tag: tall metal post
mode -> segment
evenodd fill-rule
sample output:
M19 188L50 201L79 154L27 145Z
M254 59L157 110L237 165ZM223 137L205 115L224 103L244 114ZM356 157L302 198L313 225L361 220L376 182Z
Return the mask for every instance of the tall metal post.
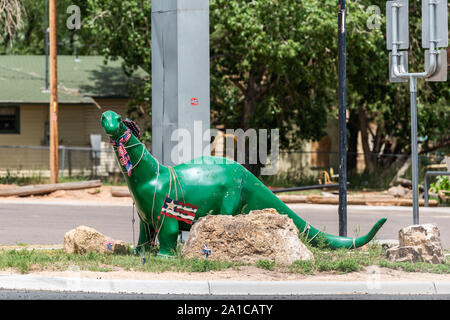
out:
M438 47L448 47L448 29L447 0L422 0L422 47L430 49L425 51L425 70L422 72L408 72L408 55L406 51L399 51L409 49L409 33L408 12L409 4L408 0L395 0L386 2L386 11L387 49L392 51L390 54L390 82L407 82L409 79L410 87L411 129L412 186L413 190L413 224L419 224L419 202L418 151L417 136L418 132L417 117L417 78L423 78L427 81L447 81L447 71L446 50L437 50Z
M338 210L339 216L339 236L347 236L347 158L346 135L346 29L346 7L345 0L339 0L338 17L338 98L339 120L339 206Z
M57 59L57 10L56 0L49 0L49 14L50 36L50 97L49 116L50 138L50 183L58 183L58 101Z
M419 185L418 176L418 154L417 131L417 78L412 76L410 78L410 94L411 116L411 145L412 167L412 180L413 202L413 224L419 224L419 201L418 194L419 196L418 183Z

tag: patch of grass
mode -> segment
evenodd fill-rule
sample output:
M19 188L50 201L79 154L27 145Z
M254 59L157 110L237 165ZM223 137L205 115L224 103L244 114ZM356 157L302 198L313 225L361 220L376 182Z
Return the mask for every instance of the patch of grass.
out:
M380 259L379 266L388 268L392 269L401 270L409 272L420 272L427 273L446 274L450 274L450 260L448 257L445 264L433 264L421 262L412 263L406 262L391 262L385 259Z
M78 270L84 270L100 272L110 272L116 270L152 272L198 272L219 271L229 269L235 269L249 264L225 261L218 261L207 259L185 259L181 257L180 246L175 253L175 257L165 259L156 256L150 252L145 252L146 263L142 264L142 254L134 255L131 251L124 255L108 254L107 261L105 254L89 252L84 255L64 253L61 249L55 250L29 250L25 249L15 250L0 250L0 270L12 268L22 273L27 273L31 271L51 270L55 271ZM411 272L418 272L442 274L450 274L450 256L444 264L435 265L426 263L401 263L387 261L380 245L370 245L364 250L349 250L343 249L331 250L318 247L313 247L307 244L314 256L314 261L295 261L291 266L277 265L274 261L260 260L254 266L265 270L296 273L310 275L322 272L345 273L360 271L366 267L374 265L387 268Z
M19 168L16 173L11 172L8 168L5 175L0 177L0 184L14 184L20 186L34 184L40 184L47 183L49 182L49 178L44 178L40 172L34 175L30 176L26 176L22 173L20 172L20 168Z
M243 265L238 263L222 261L217 261L202 259L183 259L178 253L174 258L164 259L156 257L149 253L145 253L146 261L145 265L142 262L142 256L129 253L124 255L108 254L107 261L105 254L89 252L84 255L64 253L62 250L23 250L0 250L0 269L14 268L23 273L27 273L33 270L42 270L49 269L59 271L67 270L75 266L81 270L85 270L103 272L108 272L119 268L129 271L162 272L166 271L185 272L202 272L223 270Z
M5 175L0 176L0 184L13 184L19 186L31 185L40 184L46 184L50 183L49 177L44 177L40 171L30 176L27 176L21 173L20 168L13 172L8 169ZM101 180L103 185L110 186L116 185L121 186L126 186L126 181L121 174L116 180L111 177L98 177L90 175L74 175L70 177L68 176L59 176L59 183L74 182L80 182L90 180L97 179Z
M393 166L389 168L378 168L373 171L365 171L360 173L355 171L351 172L349 176L349 183L350 189L354 191L366 189L364 190L384 190L388 188L390 183L399 169Z
M305 261L300 260L296 261L290 266L288 270L291 272L295 273L311 275L314 274L315 269L314 266L314 262L312 261L307 260Z
M288 173L279 174L275 175L262 175L258 177L265 185L280 188L290 187L297 186L306 186L313 185L317 184L318 175L305 175L302 170L296 170Z
M262 269L269 270L269 271L274 269L276 264L275 263L274 261L264 260L258 260L256 264L257 267Z
M303 274L313 274L319 272L327 272L348 273L363 270L366 266L376 265L382 267L410 272L434 273L439 274L450 274L450 257L446 257L446 264L434 264L419 262L415 263L403 262L391 262L386 259L385 253L380 245L368 244L366 250L348 250L343 248L335 250L331 250L326 248L324 240L318 237L319 242L317 246L312 246L306 241L304 236L300 237L314 256L314 261L296 261L289 267L288 271Z

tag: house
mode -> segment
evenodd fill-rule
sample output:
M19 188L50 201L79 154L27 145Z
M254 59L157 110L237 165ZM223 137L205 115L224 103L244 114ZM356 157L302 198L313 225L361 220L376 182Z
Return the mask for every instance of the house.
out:
M128 77L123 71L120 60L106 63L102 56L58 56L58 90L59 112L58 119L60 152L59 153L59 167L63 170L92 170L93 166L102 172L116 166L111 157L100 157L91 151L92 143L97 138L101 138L102 153L110 150L108 137L104 134L100 124L100 114L106 110L113 110L125 116L129 99L128 91L129 85L143 80L147 74L142 70L138 70L132 77ZM46 56L21 56L0 56L0 174L12 169L20 169L22 174L27 171L47 175L49 164L49 106L50 94L46 87ZM66 150L70 145L71 151Z

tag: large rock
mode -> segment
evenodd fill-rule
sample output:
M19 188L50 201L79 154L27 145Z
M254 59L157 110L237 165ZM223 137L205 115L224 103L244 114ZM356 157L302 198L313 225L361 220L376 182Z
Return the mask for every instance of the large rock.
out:
M73 229L67 232L64 237L63 250L67 253L71 253L84 254L90 251L100 253L105 253L108 249L106 243L109 240L112 244L112 252L120 254L122 253L126 253L127 249L125 242L118 240L114 240L111 238L104 235L95 229L85 226L80 226L75 229Z
M440 232L436 225L432 224L423 224L421 225L413 225L399 230L399 246L387 250L387 259L391 261L404 262L404 261L415 262L426 262L436 264L445 263L445 257L443 248L440 239Z
M189 237L182 250L182 256L188 258L204 258L205 256L202 250L206 244L212 252L208 259L254 263L260 260L267 260L274 261L279 264L290 264L297 260L310 260L314 259L313 255L299 239L298 230L291 219L286 215L280 215L275 209L253 210L247 215L230 216L226 215L208 215L194 224L190 232Z

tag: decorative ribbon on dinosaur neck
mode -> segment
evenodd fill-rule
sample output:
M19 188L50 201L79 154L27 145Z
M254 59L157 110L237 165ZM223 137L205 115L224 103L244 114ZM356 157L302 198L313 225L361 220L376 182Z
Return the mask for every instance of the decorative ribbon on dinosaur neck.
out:
M130 157L127 152L125 146L125 145L130 139L132 135L130 129L127 129L127 130L119 139L115 140L110 139L110 143L115 146L117 147L118 155L119 153L120 161L121 165L125 167L127 171L128 176L131 176L131 174L133 167Z

